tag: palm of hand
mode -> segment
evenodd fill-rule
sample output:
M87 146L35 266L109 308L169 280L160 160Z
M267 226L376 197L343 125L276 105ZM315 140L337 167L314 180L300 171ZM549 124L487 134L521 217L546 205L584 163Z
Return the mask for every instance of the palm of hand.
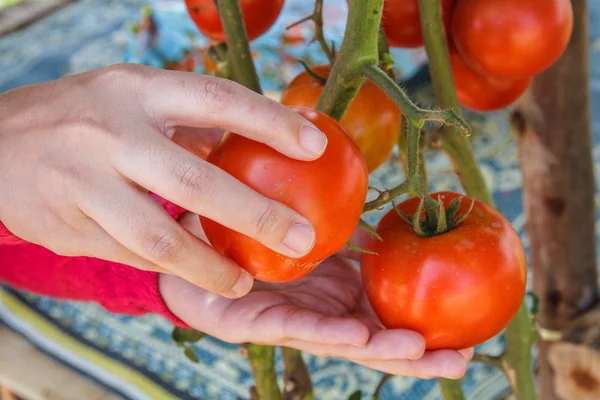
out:
M404 330L386 330L381 327L365 296L358 270L348 261L339 257L332 257L303 279L290 283L276 285L256 282L252 292L240 299L229 299L208 292L173 276L162 276L161 281L161 291L170 309L180 318L194 328L225 341L236 343L250 342L259 344L280 345L295 348L320 356L343 357L360 364L394 374L428 378L440 376L455 378L463 375L473 350L460 353L447 350L424 353L424 341L420 334Z

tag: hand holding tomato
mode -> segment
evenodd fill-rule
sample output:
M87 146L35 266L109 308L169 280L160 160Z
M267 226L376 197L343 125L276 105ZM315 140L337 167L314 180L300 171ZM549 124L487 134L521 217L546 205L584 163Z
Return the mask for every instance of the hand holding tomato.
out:
M196 287L177 277L166 275L160 276L160 291L169 309L176 315L191 326L221 340L232 343L250 342L268 345L280 345L298 349L318 356L337 357L345 358L367 367L393 374L428 379L436 377L459 378L464 374L473 353L472 348L460 352L445 350L425 353L423 337L417 333L399 329L383 329L372 310L363 290L359 272L351 262L335 256L323 262L321 266L307 276L291 283L275 285L256 281L252 291L245 297L235 300L225 298ZM179 220L187 230L205 240L198 217L188 212Z
M424 336L427 350L448 349L460 349L475 346L498 334L510 321L517 311L525 294L527 269L524 250L517 234L507 220L497 211L476 200L474 207L465 220L448 232L436 236L421 237L414 233L413 228L393 209L386 214L376 229L382 240L370 239L365 248L379 255L365 254L362 258L361 271L366 293L376 313L387 328L415 330ZM419 200L416 196L398 205L397 210L411 217L416 212ZM441 197L446 208L460 195L456 193L443 192L431 194L434 199ZM461 215L468 211L470 200L464 198L457 215Z
M325 151L327 139L312 123L298 113L230 81L193 73L169 71L136 65L119 65L46 83L21 88L0 94L0 220L16 236L66 256L88 256L126 264L142 269L174 274L210 291L231 297L240 297L250 290L254 279L236 264L183 229L148 195L150 191L184 208L213 219L288 257L301 257L310 251L315 240L310 222L296 211L257 192L225 172L176 144L172 139L197 152L204 151L217 140L213 127L235 130L253 140L267 143L273 153L305 162L316 159Z

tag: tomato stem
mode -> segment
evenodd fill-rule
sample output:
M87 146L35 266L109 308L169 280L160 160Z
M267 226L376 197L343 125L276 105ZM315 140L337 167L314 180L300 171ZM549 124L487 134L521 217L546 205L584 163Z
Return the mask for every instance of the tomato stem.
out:
M394 375L388 374L384 374L376 388L376 389L373 395L373 400L379 400L381 395L381 392L386 383L394 377Z
M246 87L258 93L262 93L258 76L253 61L246 30L241 11L239 0L217 0L217 6L220 18L226 38L228 58L233 74L234 80Z
M314 29L314 39L319 43L322 50L325 54L329 60L330 64L334 63L336 54L334 48L329 46L324 36L323 21L323 0L315 0L315 5L314 10L312 14L301 19L293 23L286 27L286 30L306 22L312 20L315 26Z
M385 190L380 192L379 196L375 199L365 204L363 209L363 213L374 211L388 204L404 194L408 193L408 182L403 182L403 183L389 190Z
M439 382L443 398L447 400L451 399L454 400L464 400L465 398L462 389L460 381L456 380L440 379Z
M275 368L274 361L275 351L274 347L257 345L248 343L246 346L248 356L255 381L255 388L259 399L269 399L278 400L282 399L282 394L277 383L277 376L275 372Z
M362 72L363 76L373 82L387 94L398 106L404 115L410 123L420 125L422 128L422 123L426 121L436 121L448 125L456 127L461 134L467 136L471 134L471 129L461 116L452 109L442 110L429 110L418 107L408 96L386 73L373 63L365 64Z
M302 400L314 400L315 398L310 373L302 357L301 351L294 349L285 347L281 347L281 353L284 364L284 398L290 398Z
M378 37L383 5L383 0L349 0L349 11L346 29L341 47L333 65L331 71L316 108L337 120L341 119L349 105L364 82L362 72L364 65L371 64L376 65L378 61Z

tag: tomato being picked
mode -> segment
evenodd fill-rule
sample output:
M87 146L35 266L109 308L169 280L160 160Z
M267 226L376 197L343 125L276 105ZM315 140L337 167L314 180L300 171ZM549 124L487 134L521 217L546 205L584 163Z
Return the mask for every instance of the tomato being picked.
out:
M266 145L231 133L209 154L208 161L212 163L262 195L286 205L307 218L315 229L316 241L312 251L300 258L293 258L281 255L255 240L204 217L200 217L205 234L214 248L237 263L260 281L281 283L296 280L308 274L324 260L344 247L355 229L361 215L368 188L368 174L366 164L360 151L349 135L338 122L325 114L310 109L296 110L327 135L328 144L324 154L316 160L310 162L294 160L283 155Z
M502 79L492 78L481 74L472 69L461 57L454 48L450 48L450 58L454 81L458 99L461 105L475 111L486 112L498 110L505 108L515 102L527 89L532 80L531 77L511 79Z
M409 48L414 48L423 46L422 30L420 20L420 16L418 0L385 0L382 17L382 25L390 46L394 47ZM442 10L444 22L447 31L449 30L452 13L456 0L442 0Z
M521 78L535 75L548 68L558 60L565 50L571 37L573 25L573 12L571 0L459 0L454 10L452 24L452 36L460 54L468 64L479 72L492 77L507 78Z
M340 122L352 137L365 157L369 172L373 171L383 164L389 157L396 143L401 129L402 117L400 110L396 105L381 89L371 82L367 80L351 103ZM304 71L294 78L282 96L281 103L290 106L312 108L316 106L324 87L323 83L311 76L308 72ZM319 65L311 68L314 74L325 79L329 76L329 65Z
M484 342L502 331L519 309L525 294L527 270L525 252L517 234L510 224L499 212L477 200L468 217L454 228L443 234L427 237L418 236L410 225L393 209L386 214L378 225L377 230L383 241L370 238L365 248L379 255L364 254L362 258L361 271L364 286L370 302L382 323L388 328L413 330L424 336L427 350L452 349L457 350L469 348ZM400 204L396 209L411 217L417 210L419 199L415 197ZM440 192L432 195L435 200L440 196L446 209L460 194L448 192ZM471 199L464 197L457 215L463 215L471 206Z
M285 0L240 0L240 6L249 41L255 39L263 34L275 23L281 12ZM225 40L225 35L214 0L185 0L188 13L199 30L207 37L215 41L221 42Z

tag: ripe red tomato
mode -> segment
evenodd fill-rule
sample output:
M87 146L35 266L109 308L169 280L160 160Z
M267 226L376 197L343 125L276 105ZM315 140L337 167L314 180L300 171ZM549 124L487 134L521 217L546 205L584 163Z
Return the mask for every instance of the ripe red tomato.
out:
M201 223L208 239L215 249L233 260L259 280L270 282L289 282L307 275L325 259L340 250L350 238L358 223L366 198L368 186L368 173L364 159L355 143L339 123L325 114L310 109L296 109L325 133L328 139L328 145L323 155L317 160L310 162L294 160L279 153L266 145L232 133L212 151L208 160L254 190L297 211L311 222L315 228L316 240L315 246L306 256L296 259L284 256L269 249L252 238L236 232L202 216Z
M373 83L368 81L362 87L350 105L340 122L344 128L348 131L362 152L366 160L369 172L373 171L386 161L396 143L401 129L402 117L399 109L393 101L380 89ZM285 105L311 108L315 107L323 90L323 84L311 76L307 72L303 72L294 78L287 89L283 93L281 101ZM327 78L329 74L329 65L320 65L312 68L313 72L320 77Z
M382 24L390 46L406 48L413 48L423 46L423 42L420 19L418 0L385 0L382 18ZM449 31L452 13L456 0L442 0L442 10L446 31Z
M371 239L365 247L379 255L362 255L361 271L365 289L371 304L383 324L388 328L413 330L424 335L427 350L446 349L465 349L479 344L498 334L508 324L519 308L525 294L527 269L524 250L517 234L508 221L497 211L481 202L476 201L473 209L467 218L455 228L443 234L426 238L418 236L393 208L380 222L376 230L383 240ZM412 198L397 206L401 212L412 216L416 211L420 199ZM446 207L460 194L442 191L433 195L436 199L441 196ZM459 211L460 215L468 210L471 200L464 197Z
M571 0L460 0L454 10L452 25L452 36L461 56L474 68L480 72L493 77L510 78L518 78L532 76L550 67L562 54L566 48L571 36L573 24L573 13Z
M284 0L239 0L244 22L249 40L252 40L260 36L268 30L274 23L277 19L283 7ZM214 0L185 0L188 12L197 27L204 35L213 40L221 42L225 40L224 32Z
M451 63L456 90L460 104L472 110L484 112L497 110L505 108L514 102L525 92L533 78L500 79L488 77L481 74L472 69L460 56L454 49L450 50Z

